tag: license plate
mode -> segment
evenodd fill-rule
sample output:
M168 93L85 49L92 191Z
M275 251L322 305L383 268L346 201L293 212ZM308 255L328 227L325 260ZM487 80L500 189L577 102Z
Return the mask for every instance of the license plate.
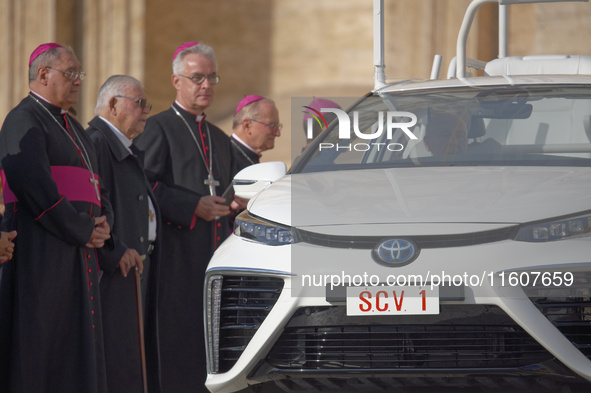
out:
M418 315L439 314L439 287L404 286L384 287L347 287L347 315L354 316L400 315Z

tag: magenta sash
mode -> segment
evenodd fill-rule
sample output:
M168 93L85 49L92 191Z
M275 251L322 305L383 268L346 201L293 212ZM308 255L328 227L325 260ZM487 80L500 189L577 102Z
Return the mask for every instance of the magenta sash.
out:
M101 206L101 204L96 192L95 185L91 179L90 172L86 169L78 167L64 166L52 166L51 169L52 178L58 187L58 192L70 201L80 201L89 202ZM4 171L0 171L4 201L5 204L15 202L18 200L16 196L10 189L7 183ZM97 182L97 189L99 176L94 173L92 178Z

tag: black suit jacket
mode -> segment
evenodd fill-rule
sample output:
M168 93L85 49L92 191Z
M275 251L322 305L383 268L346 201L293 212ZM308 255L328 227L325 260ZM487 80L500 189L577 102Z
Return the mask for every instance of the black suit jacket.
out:
M112 216L108 217L115 243L114 248L100 251L100 268L108 273L117 269L119 261L127 248L133 248L141 255L146 253L149 245L148 238L148 196L152 199L156 212L156 217L159 218L159 210L156 199L142 168L141 157L131 154L109 127L102 119L96 117L89 122L90 127L86 130L95 144L95 149L99 158L99 170L102 186L107 193L106 197L111 203L113 212Z
M148 253L149 208L148 195L152 200L158 225L157 237L154 243L154 251L145 259L141 285L143 293L146 361L150 391L159 391L158 322L158 300L160 253L160 215L158 206L150 185L144 173L140 157L130 152L101 118L95 117L89 124L87 131L95 145L98 158L101 187L111 203L113 213L107 217L111 226L111 230L114 246L98 249L99 266L103 272L100 284L108 384L109 392L118 393L142 391L141 359L138 345L139 341L135 281L133 269L125 279L119 268L119 261L128 248L134 249L141 255Z

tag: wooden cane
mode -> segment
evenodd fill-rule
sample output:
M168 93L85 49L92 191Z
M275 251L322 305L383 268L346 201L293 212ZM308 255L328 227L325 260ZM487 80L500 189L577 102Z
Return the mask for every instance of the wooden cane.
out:
M137 310L137 314L139 334L139 341L140 351L141 367L143 383L143 392L146 393L148 392L147 383L146 358L145 354L144 333L144 329L142 305L141 281L138 267L136 264L135 271L136 292ZM146 255L142 255L142 260L146 260Z

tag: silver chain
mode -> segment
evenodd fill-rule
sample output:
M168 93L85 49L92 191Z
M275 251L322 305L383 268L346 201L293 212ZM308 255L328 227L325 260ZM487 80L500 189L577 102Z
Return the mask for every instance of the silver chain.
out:
M251 164L252 165L256 164L255 163L242 149L238 144L232 137L231 139L231 143L236 146L236 147L240 152Z
M172 104L171 107L175 112L179 116L186 126L196 145L206 166L208 174L212 175L212 162L213 164L212 155L211 138L209 130L207 123L205 123L208 140L209 148L209 166L203 151L200 144L194 134L190 126L186 120L178 110Z

